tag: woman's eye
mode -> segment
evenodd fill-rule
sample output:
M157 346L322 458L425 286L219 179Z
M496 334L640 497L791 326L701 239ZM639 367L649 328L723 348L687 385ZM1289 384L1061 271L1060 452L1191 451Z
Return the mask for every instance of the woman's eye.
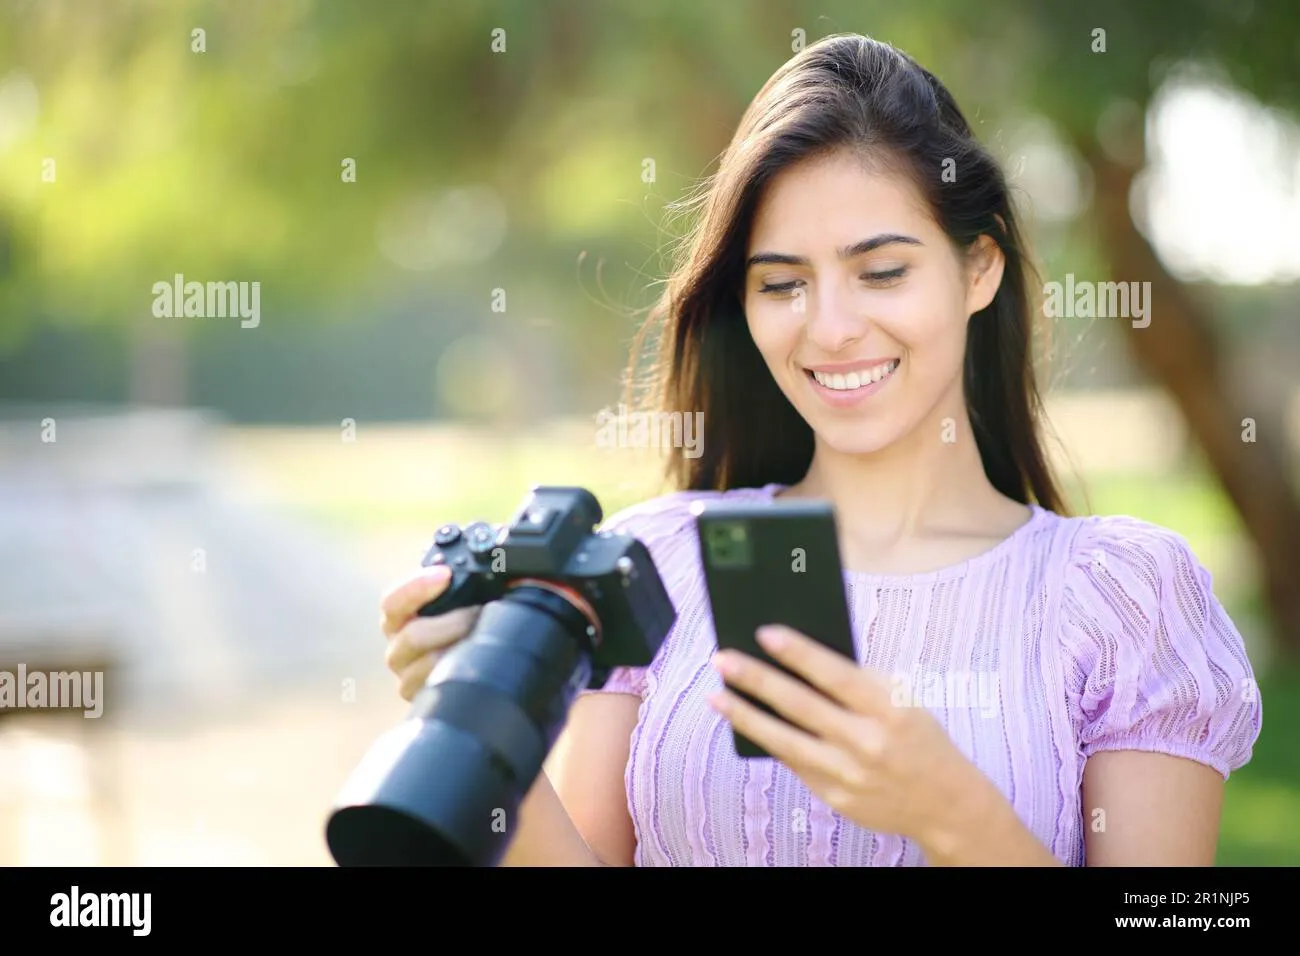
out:
M906 267L900 267L885 271L869 272L864 273L859 277L871 283L886 283L903 277L907 271Z
M858 278L872 284L888 284L904 277L908 271L905 265L889 270L862 273ZM761 294L778 295L788 294L804 284L803 280L792 280L785 282L773 283L763 282L757 291Z

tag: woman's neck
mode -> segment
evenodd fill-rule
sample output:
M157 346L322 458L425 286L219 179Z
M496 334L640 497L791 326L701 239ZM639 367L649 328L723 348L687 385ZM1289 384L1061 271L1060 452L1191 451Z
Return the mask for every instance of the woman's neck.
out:
M948 535L997 537L1002 530L1008 532L1026 519L1026 508L1000 494L987 478L967 416L944 416L919 424L909 435L883 449L867 455L843 454L818 439L806 478L783 493L785 497L814 497L827 499L834 505L843 535L852 542L873 549L898 547L912 540Z

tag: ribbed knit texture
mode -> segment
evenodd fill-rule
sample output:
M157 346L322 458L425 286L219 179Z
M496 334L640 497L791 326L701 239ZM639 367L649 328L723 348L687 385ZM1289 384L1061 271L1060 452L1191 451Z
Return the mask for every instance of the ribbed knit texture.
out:
M1064 518L1034 505L1032 519L992 550L940 571L904 576L844 573L859 662L904 682L894 685L936 715L959 748L1002 790L1026 826L1066 865L1084 865L1084 818L1079 792L1085 758L1104 750L1149 750L1199 761L1225 776L1248 761L1263 720L1261 704L1241 638L1212 592L1210 576L1177 533L1127 516ZM602 527L634 535L648 547L679 615L651 667L617 669L599 693L632 693L642 700L624 779L637 837L636 866L889 866L926 864L914 841L850 824L813 796L792 772L771 759L743 760L733 753L729 727L706 701L722 684L709 659L717 651L690 504L696 499L771 500L782 485L721 492L681 492L656 498L615 515Z

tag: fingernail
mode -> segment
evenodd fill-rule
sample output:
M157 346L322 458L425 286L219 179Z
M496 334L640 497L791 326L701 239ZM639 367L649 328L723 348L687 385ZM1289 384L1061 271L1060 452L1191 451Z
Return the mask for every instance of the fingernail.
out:
M735 662L730 658L720 654L713 656L713 665L718 672L724 675L730 676L735 674L738 669Z
M756 636L759 643L766 649L770 651L777 651L786 646L787 642L785 637L778 628L766 626L758 629Z

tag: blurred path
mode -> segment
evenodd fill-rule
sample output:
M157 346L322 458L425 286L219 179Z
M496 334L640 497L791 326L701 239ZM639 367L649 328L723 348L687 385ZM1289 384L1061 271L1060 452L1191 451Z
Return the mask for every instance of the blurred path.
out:
M347 555L344 545L242 495L242 477L214 452L215 425L198 416L141 416L137 419L60 420L56 444L42 445L32 423L10 426L0 445L0 640L36 639L45 647L91 639L110 645L125 665L115 683L118 714L131 719L225 711L232 703L298 687L340 684L374 659L358 646L358 636L375 630L377 580Z
M367 741L404 712L382 665L376 603L381 582L348 552L347 544L300 525L246 493L243 478L214 451L215 423L192 413L81 417L54 412L55 441L41 442L41 413L0 421L0 668L83 668L104 657L117 663L105 681L104 717L97 720L51 711L0 712L0 863L325 863L319 832L331 796Z

